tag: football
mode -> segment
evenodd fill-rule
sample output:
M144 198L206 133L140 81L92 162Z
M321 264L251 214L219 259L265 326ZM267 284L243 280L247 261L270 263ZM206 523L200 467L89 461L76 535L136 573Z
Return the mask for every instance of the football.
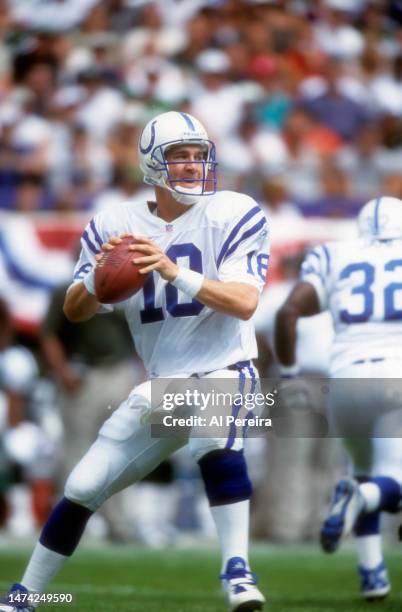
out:
M135 265L132 260L136 256L145 255L142 253L129 250L129 246L136 243L132 236L123 238L121 243L115 245L113 249L103 254L95 269L95 291L99 302L108 304L122 301L127 299L136 293L144 286L148 275L143 275L139 273L139 266Z

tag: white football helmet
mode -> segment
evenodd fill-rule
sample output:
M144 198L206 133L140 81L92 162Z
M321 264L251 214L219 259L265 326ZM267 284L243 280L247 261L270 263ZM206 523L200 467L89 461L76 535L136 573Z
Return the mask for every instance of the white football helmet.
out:
M402 239L402 200L395 197L384 196L371 200L364 205L359 214L357 221L359 233L361 237L370 238L374 240L383 240Z
M171 111L159 115L149 121L143 130L139 142L139 149L140 167L144 175L144 182L150 185L162 187L171 191L176 200L184 204L191 205L199 201L200 196L212 195L216 190L216 177L215 144L208 139L207 132L197 119L186 113L182 112ZM182 162L168 162L165 155L167 150L177 144L200 144L205 152L204 159L194 163L202 164L202 177L196 187L188 187L178 186L178 182L191 182L192 179L172 179L168 166Z

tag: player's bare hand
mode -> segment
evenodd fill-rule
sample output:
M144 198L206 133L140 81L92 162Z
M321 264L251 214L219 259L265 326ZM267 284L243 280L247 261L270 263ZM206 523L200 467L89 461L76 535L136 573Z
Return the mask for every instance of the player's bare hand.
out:
M136 254L133 259L133 263L140 266L145 266L140 268L140 274L146 274L152 271L156 271L160 274L162 278L168 281L173 281L176 277L178 273L178 266L166 255L162 249L153 243L150 239L140 236L135 236L136 242L135 244L130 246L129 248L137 253ZM138 256L139 251L144 255Z
M102 244L101 249L103 252L96 255L95 258L98 263L102 258L104 253L111 251L116 245L121 243L123 239L129 237L133 237L133 235L129 233L125 233L118 236L111 237L107 243Z
M78 391L82 384L82 377L70 366L66 365L66 366L62 368L56 373L56 377L61 385L68 394L73 395Z

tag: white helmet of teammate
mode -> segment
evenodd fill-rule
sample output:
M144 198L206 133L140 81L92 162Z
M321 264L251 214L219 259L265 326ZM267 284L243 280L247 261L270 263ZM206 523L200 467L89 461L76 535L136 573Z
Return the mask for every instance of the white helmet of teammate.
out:
M357 220L359 233L361 237L371 238L375 240L383 240L402 239L402 200L395 197L384 196L371 200L364 205L359 214Z
M150 185L162 187L171 191L175 199L184 204L191 205L197 203L201 196L212 195L216 190L216 175L215 144L209 140L206 130L198 120L187 113L171 111L159 115L149 121L143 130L139 142L139 149L140 167L144 175L144 182ZM170 173L169 166L182 162L168 162L166 158L166 151L172 147L181 144L191 144L202 145L204 152L204 158L198 162L202 168L202 177L195 188L191 186L185 187L177 184L188 181L190 183L192 179L172 179Z

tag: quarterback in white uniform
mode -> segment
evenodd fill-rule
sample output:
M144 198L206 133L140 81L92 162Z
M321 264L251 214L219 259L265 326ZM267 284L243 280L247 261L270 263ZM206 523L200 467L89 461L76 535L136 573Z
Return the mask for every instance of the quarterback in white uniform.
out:
M257 354L252 318L265 282L268 260L268 234L265 216L254 200L237 192L216 192L215 148L199 121L186 113L168 112L156 117L144 128L139 145L140 163L146 182L155 188L155 201L133 205L130 201L96 215L87 226L82 236L82 251L74 273L74 280L66 295L64 310L70 321L82 321L113 307L98 303L94 288L94 269L102 251L109 251L127 234L134 234L137 239L135 261L148 276L143 289L122 303L137 351L151 377L191 378L218 377L236 379L242 389L255 387L258 375L252 363ZM145 412L153 410L144 384L136 388L103 425L95 442L67 479L64 497L55 508L44 528L21 582L12 588L41 592L75 548L89 518L109 496L143 477L185 442L181 437L153 438L149 424L142 418ZM244 458L242 434L231 431L228 437L189 438L190 450L199 467L219 537L222 554L222 582L230 610L249 612L262 608L264 600L248 564L248 528L251 487Z
M401 378L402 352L402 200L391 197L381 197L367 202L358 216L359 239L349 242L330 243L314 248L306 257L301 270L301 278L278 313L276 328L276 346L284 375L297 376L298 368L295 362L295 325L299 317L310 316L327 309L331 312L335 332L330 361L329 417L335 434L343 438L352 459L355 478L342 479L335 488L332 502L321 532L321 546L328 553L334 552L345 535L353 530L356 540L362 597L369 600L383 598L390 592L390 585L383 557L379 522L381 511L396 512L401 509L402 457Z

